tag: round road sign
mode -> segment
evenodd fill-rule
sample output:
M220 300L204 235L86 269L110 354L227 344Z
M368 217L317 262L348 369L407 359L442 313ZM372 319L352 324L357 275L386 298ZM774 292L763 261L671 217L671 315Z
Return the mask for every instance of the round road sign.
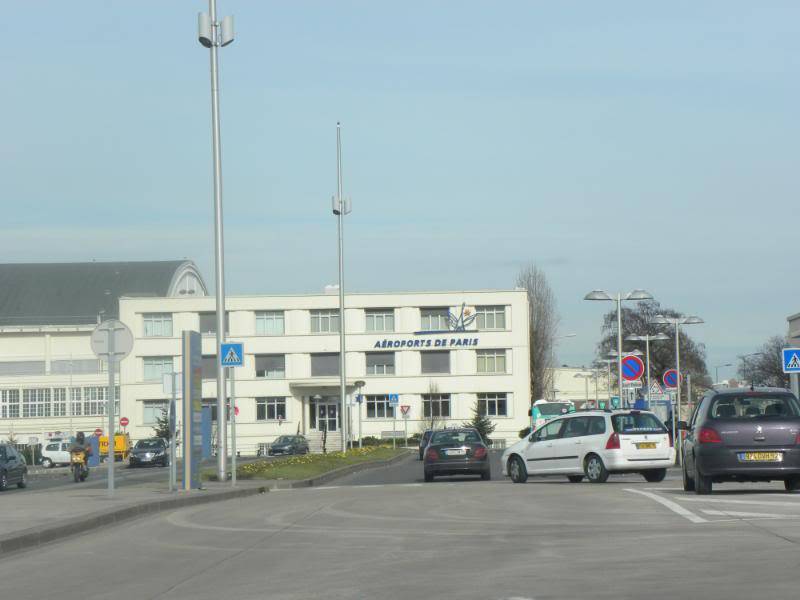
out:
M92 332L90 340L91 348L97 357L108 362L117 362L122 360L131 352L133 345L133 336L130 330L125 324L118 320L112 319L99 324ZM113 344L113 352L110 350Z
M665 387L672 389L676 389L678 386L678 373L676 369L669 369L664 372L662 379ZM682 376L681 379L682 382Z
M119 422L122 427L126 427L129 423L129 419L126 417L122 417Z
M103 432L102 429L98 428L94 431L95 436L99 437L101 436Z
M636 381L640 380L644 372L644 364L638 356L632 355L623 357L622 362L622 378L626 381Z

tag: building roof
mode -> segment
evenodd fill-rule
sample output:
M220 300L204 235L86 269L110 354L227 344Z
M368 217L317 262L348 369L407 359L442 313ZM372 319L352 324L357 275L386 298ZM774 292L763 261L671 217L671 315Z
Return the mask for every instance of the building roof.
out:
M88 325L96 323L99 315L104 319L118 317L119 296L156 296L163 297L173 295L178 278L188 270L193 271L201 281L199 273L191 261L179 260L174 261L62 263L32 263L0 264L0 326Z

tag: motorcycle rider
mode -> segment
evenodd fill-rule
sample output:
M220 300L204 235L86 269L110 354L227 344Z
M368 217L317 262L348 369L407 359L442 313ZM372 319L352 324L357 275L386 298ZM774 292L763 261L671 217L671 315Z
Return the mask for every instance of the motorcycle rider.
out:
M81 431L76 434L75 438L75 442L70 451L71 453L76 452L84 452L84 467L88 473L88 460L91 453L91 448L90 444L86 443L85 436L84 432Z

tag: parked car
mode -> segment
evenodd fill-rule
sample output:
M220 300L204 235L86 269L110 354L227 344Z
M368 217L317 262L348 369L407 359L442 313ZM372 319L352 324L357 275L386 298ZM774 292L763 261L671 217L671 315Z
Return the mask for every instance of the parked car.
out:
M749 481L753 482L782 480L787 491L794 491L800 488L800 405L796 397L787 390L770 388L744 389L712 390L701 400L688 423L680 422L680 428L687 432L682 448L683 462L683 487L685 491L694 491L698 494L710 494L714 483L733 481Z
M530 475L565 475L572 483L579 483L586 477L591 483L603 483L612 473L639 472L649 482L661 482L666 475L666 469L675 462L675 451L672 445L672 440L664 426L654 414L646 411L630 410L603 411L596 410L570 414L551 420L527 437L508 448L502 455L503 474L508 476L516 483L524 483Z
M41 452L41 465L46 468L49 468L61 465L70 465L70 449L73 444L70 440L63 439L50 440L44 447Z
M449 475L478 474L484 480L491 480L491 475L488 449L477 430L469 428L440 430L433 432L424 453L424 478L426 482L432 482L436 476Z
M28 470L27 465L24 459L19 453L14 446L7 444L0 444L0 491L4 491L11 485L16 484L19 488L23 488L27 487Z
M129 467L132 468L145 465L158 465L164 467L169 466L169 446L165 439L156 437L147 439L139 440L130 452L129 459Z
M284 455L307 454L309 451L309 445L307 439L301 435L284 435L278 437L269 447L268 452L269 456Z
M421 436L419 442L419 460L423 460L423 455L425 450L430 440L431 436L433 432L432 430L425 430Z

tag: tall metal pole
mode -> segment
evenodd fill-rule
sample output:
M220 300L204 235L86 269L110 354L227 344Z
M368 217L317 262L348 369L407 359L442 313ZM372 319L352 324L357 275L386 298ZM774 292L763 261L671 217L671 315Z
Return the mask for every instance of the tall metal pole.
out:
M650 336L646 334L645 338L646 346L646 359L647 381L647 397L648 409L652 409L651 402L651 388L650 357L650 353L649 346Z
M343 194L341 144L341 125L337 122L337 172L338 246L339 292L340 332L340 415L342 442L342 452L347 450L347 433L346 380L346 355L345 332L344 280L343 233L345 205Z
M218 52L220 41L219 24L217 20L216 0L209 0L209 13L212 29L212 43L210 49L212 127L213 171L215 230L215 277L216 299L216 353L219 361L219 353L226 336L225 320L224 256L222 179L220 125ZM225 370L218 365L216 386L217 396L217 457L218 481L225 481L226 475L227 442L226 437L227 422L225 409L226 399Z
M176 437L176 427L177 417L176 413L177 403L177 377L178 373L173 371L171 374L171 395L169 420L170 434L170 492L176 491L177 481L176 446L177 442Z
M115 458L115 454L114 450L115 442L115 420L114 416L115 392L115 367L116 363L115 350L115 332L113 327L107 328L108 338L108 380L107 403L108 429L108 495L113 497L115 486L114 468Z
M617 323L618 327L617 346L618 387L619 403L619 407L623 409L622 392L623 388L622 385L623 381L622 372L622 338L623 334L622 330L621 303L622 300L620 292L617 295Z
M585 387L585 404L588 405L588 377L584 377Z
M676 319L675 324L675 335L676 357L677 384L676 403L676 422L681 421L681 380L680 357L679 337L680 325ZM679 431L676 430L678 463L682 464L682 437Z
M236 404L235 381L235 368L230 368L229 376L231 393L230 398L231 424L231 460L232 478L231 482L232 486L236 486L237 480L236 431Z

